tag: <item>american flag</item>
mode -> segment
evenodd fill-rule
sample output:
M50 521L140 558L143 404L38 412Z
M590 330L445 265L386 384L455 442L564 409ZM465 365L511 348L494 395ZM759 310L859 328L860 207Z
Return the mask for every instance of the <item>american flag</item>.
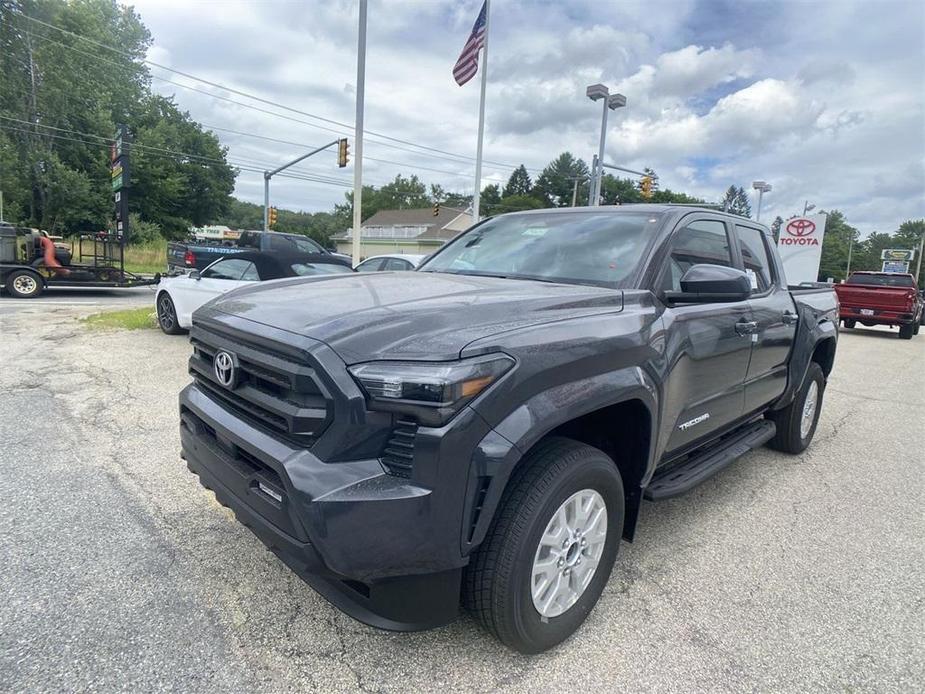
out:
M484 45L487 15L487 0L483 4L480 12L475 22L471 33L453 69L453 76L459 86L463 85L476 75L478 68L478 51Z

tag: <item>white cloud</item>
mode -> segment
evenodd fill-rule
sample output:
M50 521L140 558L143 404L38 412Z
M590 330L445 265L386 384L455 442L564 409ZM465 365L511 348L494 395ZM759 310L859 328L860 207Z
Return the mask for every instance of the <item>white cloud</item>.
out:
M663 11L644 1L609 3L585 0L551 4L514 0L493 5L485 159L485 181L506 179L509 164L540 168L566 148L587 161L596 149L601 110L584 96L585 85L600 81L627 95L627 107L611 114L607 157L630 168L655 167L663 185L716 200L725 188L763 178L775 184L763 205L768 214L791 214L809 198L821 208L840 208L863 232L892 229L909 216L925 216L925 65L923 61L925 6L912 2L827 2L721 7L709 2L674 2ZM356 38L356 6L348 0L302 4L205 3L141 0L135 3L154 37L153 60L313 113L352 123ZM449 74L482 1L374 2L369 9L366 122L369 129L465 156L474 155L479 80L459 89ZM370 158L364 168L370 183L382 183L401 171L461 192L472 192L472 162L369 138L365 151ZM156 88L177 94L178 103L202 123L313 145L334 135L326 130L266 115L155 81ZM304 169L343 181L344 187L280 179L273 194L282 206L322 210L341 200L351 175L324 157L306 162ZM299 148L218 132L234 156L273 163L287 160ZM260 200L260 176L242 173L236 191L249 199Z

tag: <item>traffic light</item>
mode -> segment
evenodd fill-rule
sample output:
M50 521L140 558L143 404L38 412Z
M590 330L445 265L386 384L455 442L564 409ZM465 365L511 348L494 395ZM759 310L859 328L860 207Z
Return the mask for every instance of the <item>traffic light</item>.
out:
M338 166L342 168L347 166L349 159L349 147L347 138L341 138L338 143Z
M435 217L439 216L440 212L440 204L438 203L434 203L433 208L433 216Z
M278 210L274 207L270 207L268 214L268 225L272 227L276 224L278 217Z
M643 197L647 199L651 199L653 195L652 187L653 183L652 177L648 176L644 176L641 181L640 189Z

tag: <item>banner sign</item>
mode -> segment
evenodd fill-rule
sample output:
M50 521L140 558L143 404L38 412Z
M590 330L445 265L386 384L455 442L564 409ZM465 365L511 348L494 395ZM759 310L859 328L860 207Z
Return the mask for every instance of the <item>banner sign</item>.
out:
M881 253L881 260L886 261L904 261L908 262L914 260L916 251L913 249L884 249Z
M909 262L901 260L884 260L882 264L882 272L887 273L909 273Z
M802 217L798 217L785 221L781 226L778 243L778 248L784 267L786 279L789 284L799 284L805 282L816 282L819 271L826 219L825 213Z

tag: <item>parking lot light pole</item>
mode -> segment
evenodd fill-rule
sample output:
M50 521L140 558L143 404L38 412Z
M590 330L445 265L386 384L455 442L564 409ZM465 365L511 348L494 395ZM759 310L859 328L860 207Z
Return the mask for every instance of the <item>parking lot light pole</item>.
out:
M615 110L626 105L626 97L621 94L610 94L609 90L604 84L596 84L586 87L586 95L593 101L603 100L601 129L596 164L592 170L591 194L590 205L599 206L603 173L603 166L607 124L609 110Z
M753 181L753 188L758 191L759 195L756 216L756 221L760 221L760 217L763 195L765 192L769 192L773 189L771 185L763 181Z
M808 212L816 208L815 204L811 204L806 200L804 206L803 215L801 216L805 217L807 213Z

